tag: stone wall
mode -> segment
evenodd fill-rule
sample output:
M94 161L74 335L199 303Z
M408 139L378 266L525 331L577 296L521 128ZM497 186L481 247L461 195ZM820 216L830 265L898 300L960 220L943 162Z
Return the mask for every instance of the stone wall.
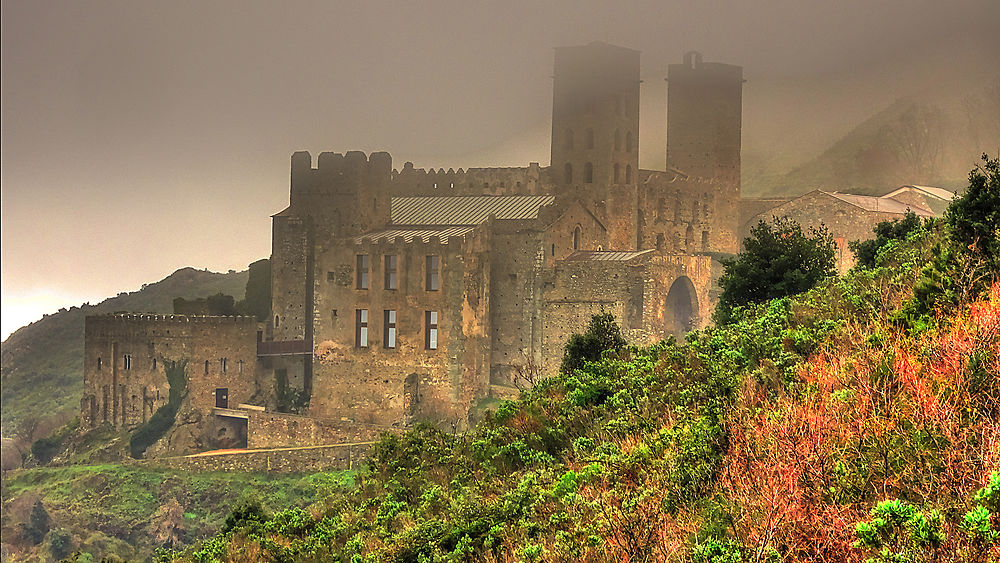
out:
M366 460L372 444L368 442L292 448L246 450L203 455L164 457L142 462L149 465L200 472L218 471L304 473L332 470L346 470L359 468Z
M119 427L133 427L145 421L169 399L169 385L166 375L168 365L185 365L188 390L179 411L194 410L205 412L216 406L216 390L227 389L229 404L248 402L258 389L256 377L256 347L258 322L252 317L191 317L176 315L119 314L87 317L85 335L84 395L81 406L81 422L86 427L107 423Z
M282 413L263 412L250 410L245 411L248 417L248 442L246 447L253 449L325 445L354 442L372 442L385 432L398 432L399 428L309 417Z
M471 400L487 392L489 284L488 233L484 228L462 237L403 240L363 240L359 245L340 240L317 246L317 276L314 312L315 334L314 385L309 415L384 425L404 424L414 419L429 418L436 419L463 418ZM431 290L426 287L428 256L439 257L438 288ZM437 348L428 350L427 312L437 312ZM358 287L358 255L368 256L370 267L367 289ZM367 346L357 346L359 310L368 310ZM396 289L385 287L386 256L396 256ZM388 346L386 311L395 311L395 347Z

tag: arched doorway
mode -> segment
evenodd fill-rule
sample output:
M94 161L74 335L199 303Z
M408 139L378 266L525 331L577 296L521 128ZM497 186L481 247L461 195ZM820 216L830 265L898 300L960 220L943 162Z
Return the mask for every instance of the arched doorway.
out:
M666 330L681 340L687 333L695 328L699 314L699 307L696 292L692 281L686 276L681 276L673 282L667 294L665 306L665 317L667 321Z

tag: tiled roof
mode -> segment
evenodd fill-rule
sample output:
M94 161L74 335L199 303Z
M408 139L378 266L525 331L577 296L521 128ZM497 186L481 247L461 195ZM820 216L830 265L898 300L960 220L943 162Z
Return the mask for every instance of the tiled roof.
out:
M913 206L890 198L822 191L822 193L863 209L876 212L904 214L908 211L912 211L919 216L933 216L931 212Z
M540 208L555 201L555 196L523 196L470 196L448 197L401 197L391 199L391 222L395 225L464 225L469 226L481 224L491 215L502 220L537 219Z
M372 232L361 235L354 238L355 244L361 244L364 239L369 239L375 242L381 240L391 242L397 237L402 237L406 243L410 243L415 238L419 238L425 242L429 242L430 237L435 236L439 237L442 243L446 243L449 236L463 236L473 231L475 227L469 226L457 226L448 228L434 229L395 228Z
M911 185L905 185L881 197L889 197L890 198L907 189L912 189L930 196L950 202L953 198L955 194L947 189L929 186Z
M575 251L564 259L567 261L628 261L653 253L653 249L641 251Z

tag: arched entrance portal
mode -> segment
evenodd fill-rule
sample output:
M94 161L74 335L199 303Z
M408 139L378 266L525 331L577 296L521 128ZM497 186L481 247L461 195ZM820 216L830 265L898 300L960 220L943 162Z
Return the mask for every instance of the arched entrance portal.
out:
M671 286L668 292L665 305L668 331L681 341L688 331L694 330L699 314L699 307L696 292L692 281L686 276L680 276Z

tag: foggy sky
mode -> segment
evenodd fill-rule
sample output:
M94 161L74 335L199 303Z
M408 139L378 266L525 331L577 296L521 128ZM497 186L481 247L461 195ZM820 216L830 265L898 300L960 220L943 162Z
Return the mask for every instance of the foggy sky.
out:
M547 164L553 47L600 40L642 50L641 165L663 167L666 65L696 48L706 59L745 66L744 150L766 150L790 161L810 157L865 118L910 90L962 90L1000 71L1000 3L993 0L928 1L606 2L422 2L96 1L2 1L2 336L56 308L101 299L159 279L183 265L224 271L270 255L270 216L288 204L288 158L294 150L388 150L397 169L407 160L426 167Z

